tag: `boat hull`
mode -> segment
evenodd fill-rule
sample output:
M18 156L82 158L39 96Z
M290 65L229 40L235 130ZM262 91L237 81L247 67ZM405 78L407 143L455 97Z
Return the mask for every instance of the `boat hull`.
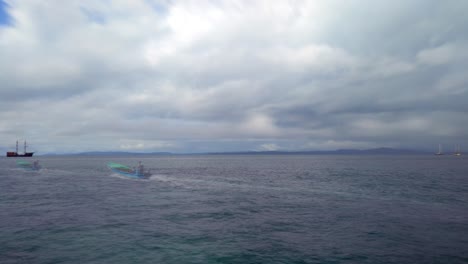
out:
M137 179L141 179L145 177L144 176L138 175L134 173L130 173L126 172L116 169L110 169L114 172L120 175L122 175L128 177Z
M9 157L32 157L34 153L35 152L27 152L23 154L19 154L16 152L7 152L6 156Z
M135 170L130 168L127 166L115 163L109 163L108 166L109 169L117 174L132 178L139 179L144 179L149 177L150 175L150 173L149 172L143 173L139 173Z

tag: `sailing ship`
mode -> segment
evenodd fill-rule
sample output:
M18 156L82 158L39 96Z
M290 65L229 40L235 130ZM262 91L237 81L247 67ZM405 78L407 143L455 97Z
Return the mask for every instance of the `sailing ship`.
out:
M24 143L24 150L23 154L19 154L18 151L18 141L16 141L16 151L14 152L7 152L6 155L8 157L32 157L34 153L35 152L28 152L26 151L27 147L27 144L25 140Z
M442 147L440 143L439 146L439 148L437 153L434 154L436 155L444 155L442 151Z

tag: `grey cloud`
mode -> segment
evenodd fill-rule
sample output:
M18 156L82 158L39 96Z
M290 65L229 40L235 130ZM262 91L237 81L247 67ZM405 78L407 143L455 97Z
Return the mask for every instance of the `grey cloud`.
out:
M46 151L117 149L148 151L224 151L288 149L395 146L430 148L441 141L468 145L466 118L468 93L467 62L466 2L457 1L400 1L386 2L364 1L288 1L274 3L258 1L223 2L199 1L122 1L118 3L86 1L48 2L9 2L13 24L0 28L0 130L6 142L14 142L18 137L27 139ZM50 141L60 147L51 147Z

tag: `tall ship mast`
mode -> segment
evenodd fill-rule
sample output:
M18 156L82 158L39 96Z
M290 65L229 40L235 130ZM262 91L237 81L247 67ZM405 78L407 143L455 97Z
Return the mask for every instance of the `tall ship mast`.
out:
M23 154L18 153L18 141L16 141L16 151L14 152L7 152L6 155L8 157L32 157L34 153L35 152L27 152L27 144L25 140L24 143L24 150Z

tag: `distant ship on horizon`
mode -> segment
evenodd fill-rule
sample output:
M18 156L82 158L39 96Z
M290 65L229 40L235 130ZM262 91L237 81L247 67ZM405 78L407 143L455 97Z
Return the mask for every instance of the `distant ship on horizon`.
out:
M458 144L455 149L454 155L457 156L461 156L460 147Z
M444 155L442 151L442 147L440 143L439 146L438 152L435 153L435 155Z
M34 153L35 152L28 152L26 151L27 147L27 144L25 140L24 143L24 152L23 154L19 154L18 151L18 141L16 141L16 151L14 152L7 152L6 155L8 157L32 157Z

